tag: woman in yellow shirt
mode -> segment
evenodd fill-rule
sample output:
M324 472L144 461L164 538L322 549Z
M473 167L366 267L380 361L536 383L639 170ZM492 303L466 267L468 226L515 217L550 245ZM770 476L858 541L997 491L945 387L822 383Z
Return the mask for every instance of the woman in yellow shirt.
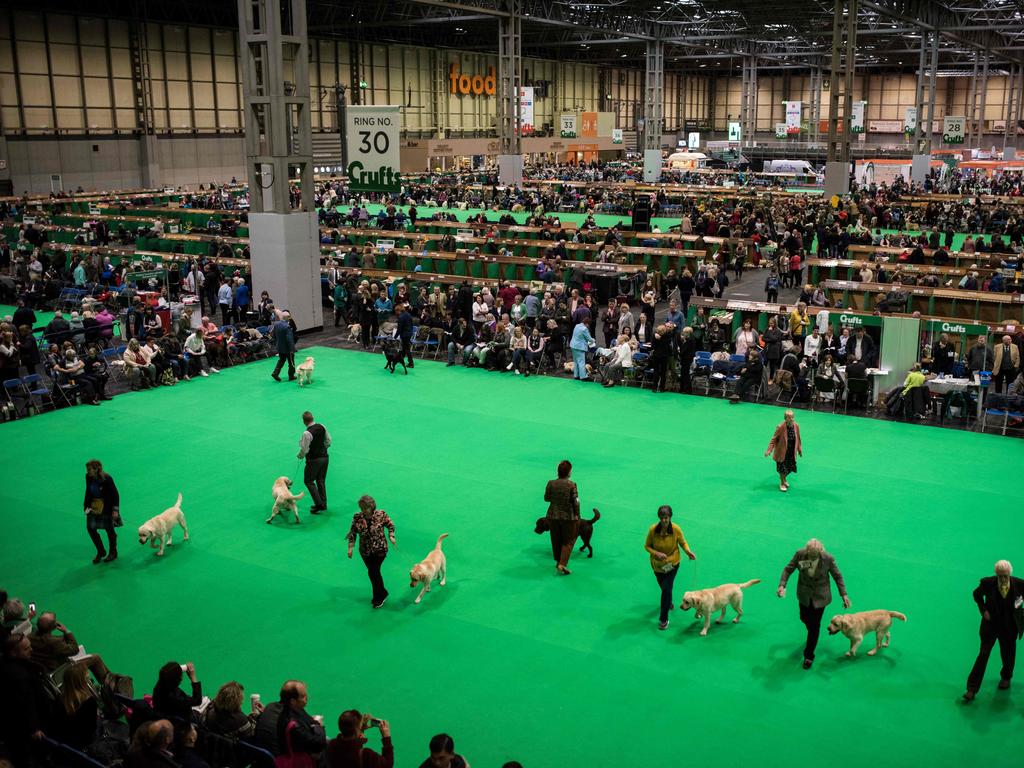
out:
M673 604L672 595L673 584L681 560L679 550L683 550L691 561L697 557L690 549L680 528L672 522L672 508L668 505L661 505L658 510L659 522L650 527L645 543L645 550L650 554L651 564L661 591L661 598L659 622L659 629L664 630L669 626L668 613Z

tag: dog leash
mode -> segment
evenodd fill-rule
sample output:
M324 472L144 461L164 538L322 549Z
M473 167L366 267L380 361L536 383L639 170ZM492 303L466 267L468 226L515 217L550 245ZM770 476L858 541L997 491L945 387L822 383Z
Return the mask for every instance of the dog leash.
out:
M694 591L696 587L698 581L699 571L699 566L697 560L690 561L692 566L691 573L691 578L690 591Z

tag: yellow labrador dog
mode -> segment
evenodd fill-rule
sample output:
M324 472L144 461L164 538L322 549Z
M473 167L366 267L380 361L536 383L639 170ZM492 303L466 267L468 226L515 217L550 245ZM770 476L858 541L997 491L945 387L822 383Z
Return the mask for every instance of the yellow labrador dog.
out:
M301 387L313 383L313 375L315 364L315 359L311 356L305 359L305 361L297 366L297 371L298 385Z
M172 545L172 531L175 525L180 525L184 533L183 539L188 541L189 537L184 514L181 509L182 495L179 492L175 505L149 520L137 529L141 546L149 542L153 549L159 547L158 556L163 556L165 545Z
M890 630L894 618L906 622L906 616L900 612L885 610L873 610L858 613L837 615L832 618L828 626L828 635L834 635L840 632L850 640L851 646L845 655L849 657L854 657L866 634L873 631L875 633L876 647L868 651L868 655L875 655L880 648L889 646Z
M755 584L760 583L760 579L753 579L744 583L738 584L725 584L714 588L685 592L681 606L681 610L685 611L696 607L695 618L704 618L704 626L699 635L706 636L710 627L711 615L717 611L721 612L715 623L720 623L724 619L727 607L731 605L736 613L733 623L738 623L742 615L743 590Z
M289 478L282 476L276 479L272 487L272 494L274 501L271 514L266 523L270 524L277 515L289 511L293 513L296 523L300 523L296 501L304 497L304 492L301 492L297 495L292 494L290 490L292 482Z
M359 343L361 340L361 325L358 323L348 325L349 336L347 340L349 342Z
M436 578L440 578L440 586L446 585L446 559L442 549L442 542L450 534L444 533L439 536L434 548L424 560L414 566L410 572L410 587L423 586L414 603L420 603L424 593L430 591L431 582Z

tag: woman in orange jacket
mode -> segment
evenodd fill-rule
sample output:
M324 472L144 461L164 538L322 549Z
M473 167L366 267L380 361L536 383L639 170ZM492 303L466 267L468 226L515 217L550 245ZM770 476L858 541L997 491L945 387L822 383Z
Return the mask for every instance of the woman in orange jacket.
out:
M765 452L765 457L772 455L775 460L780 481L780 491L784 492L788 491L788 474L797 473L796 456L802 457L802 445L799 427L795 421L794 411L786 410L784 414L784 422L778 425Z

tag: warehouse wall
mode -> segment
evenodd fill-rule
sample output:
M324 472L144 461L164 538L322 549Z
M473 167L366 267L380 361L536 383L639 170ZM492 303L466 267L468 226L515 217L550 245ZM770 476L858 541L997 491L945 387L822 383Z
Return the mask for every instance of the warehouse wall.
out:
M6 142L9 168L14 192L47 193L54 189L108 190L137 188L141 187L141 140L136 137L31 137L9 136ZM194 136L161 136L156 139L156 155L161 174L155 181L156 186L195 186L213 181L226 182L233 178L245 179L244 146L242 137ZM59 175L59 180L51 180L51 175Z

